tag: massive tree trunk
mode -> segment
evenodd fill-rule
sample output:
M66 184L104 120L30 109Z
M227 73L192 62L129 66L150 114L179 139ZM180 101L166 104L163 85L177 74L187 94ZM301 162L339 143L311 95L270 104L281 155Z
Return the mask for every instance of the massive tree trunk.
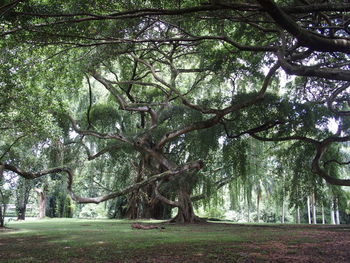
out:
M178 199L177 203L179 204L178 208L178 212L176 216L171 220L171 222L182 223L189 223L204 222L204 220L195 215L190 195L190 187L184 185L180 185L178 192Z
M137 189L133 191L132 191L128 199L126 218L131 219L137 219L141 217L142 209L144 209L147 204L148 200L144 200L148 198L140 195L142 195L142 189ZM145 163L144 159L141 159L138 164L134 164L135 167L137 165L138 170L137 172L137 176L135 179L135 183L138 183L143 180L145 167Z
M139 218L148 219L166 219L170 218L171 214L171 207L169 207L164 203L157 199L155 195L155 184L150 184L144 189L137 190L132 192L129 198L127 207L126 218L131 219L141 219Z
M138 219L140 214L139 207L140 203L139 200L139 190L132 192L129 198L128 199L126 215L126 218L133 220L134 219Z

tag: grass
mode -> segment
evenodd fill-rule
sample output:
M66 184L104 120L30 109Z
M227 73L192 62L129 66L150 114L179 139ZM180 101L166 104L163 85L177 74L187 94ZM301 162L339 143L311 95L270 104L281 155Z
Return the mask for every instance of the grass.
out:
M131 221L121 220L94 220L72 219L46 219L29 222L12 222L8 225L12 230L0 232L0 262L16 263L43 262L121 262L129 263L142 262L259 262L275 262L270 259L278 256L279 262L293 262L288 260L283 261L283 257L298 256L300 250L314 245L322 250L321 256L326 260L328 256L332 256L321 246L329 247L329 243L333 244L338 237L346 246L346 240L350 241L349 231L350 227L341 226L344 231L336 231L332 228L327 228L289 225L285 226L257 225L215 224L217 223L185 225L164 224L165 229L143 230L131 230ZM323 262L320 258L320 253L317 252L318 262ZM314 256L312 250L308 251Z

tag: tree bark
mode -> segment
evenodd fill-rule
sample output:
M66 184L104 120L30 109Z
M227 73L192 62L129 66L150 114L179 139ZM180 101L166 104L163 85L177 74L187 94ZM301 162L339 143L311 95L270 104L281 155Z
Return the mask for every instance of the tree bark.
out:
M139 206L138 193L136 193L140 191L136 191L132 192L130 197L128 201L127 207L126 218L133 220L139 218Z
M322 211L322 224L325 224L325 218L324 207L322 203L322 209L321 207Z
M283 197L282 204L282 208L281 223L284 224L285 222L285 210L284 199Z
M338 199L335 199L335 207L336 211L335 209L336 213L336 224L338 224L339 226L340 222L340 216L339 212Z
M312 197L312 202L313 214L312 212L313 216L313 223L316 224L317 224L317 219L316 208L316 204L315 195L313 192Z
M307 203L308 213L308 223L311 224L311 213L310 202L310 198L308 195L307 199Z
M297 221L296 219L297 223L298 224L302 223L300 221L300 208L298 205L297 210Z
M257 223L261 222L260 221L260 205L261 191L258 191L257 198Z
M6 205L4 204L0 204L0 227L4 227L5 215L5 211Z
M27 204L26 203L21 206L17 208L17 220L25 220L26 212L26 208Z
M331 203L330 207L331 217L331 224L335 225L336 224L335 217L334 204L334 200L332 200Z
M46 214L46 195L45 188L41 189L37 188L35 190L38 194L39 212L39 218L41 219L45 218Z
M178 212L176 216L171 220L171 222L182 223L189 223L204 222L204 220L195 215L190 195L189 187L187 187L183 185L182 184L179 188L178 193L178 204L179 202Z

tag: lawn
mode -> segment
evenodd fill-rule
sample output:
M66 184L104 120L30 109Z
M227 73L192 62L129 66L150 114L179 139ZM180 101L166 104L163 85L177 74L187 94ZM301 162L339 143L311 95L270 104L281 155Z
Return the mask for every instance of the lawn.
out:
M131 228L131 221L119 220L50 219L49 219L29 222L11 222L8 229L0 230L0 262L48 262L52 263L65 262L123 262L127 263L160 262L170 263L175 262L274 262L333 262L350 262L350 226L341 226L276 225L250 225L214 223L187 225L178 225L159 222L151 222L162 226L166 229L136 230ZM150 223L144 220L144 224Z

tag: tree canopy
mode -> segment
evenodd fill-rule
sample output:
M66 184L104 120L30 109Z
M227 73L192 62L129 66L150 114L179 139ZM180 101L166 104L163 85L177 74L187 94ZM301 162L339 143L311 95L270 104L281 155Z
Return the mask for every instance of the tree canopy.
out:
M18 0L1 2L0 13L1 19L0 127L2 134L1 170L10 171L30 180L46 175L66 173L68 177L67 188L72 198L81 203L97 203L128 194L128 213L132 217L140 214L139 207L154 217L166 211L165 205L178 208L177 222L193 222L198 220L191 203L241 176L250 179L253 186L259 180L248 173L253 161L246 156L259 152L250 140L269 142L274 145L284 142L287 149L274 153L286 166L296 170L292 181L295 186L311 173L318 178L313 184L326 182L335 185L350 186L350 180L334 172L342 166L350 164L345 155L337 154L350 140L349 126L350 106L349 88L350 18L350 4L345 1L258 0L254 1L197 1L187 0L167 1L157 0L89 1L79 0L69 1ZM103 193L85 191L95 197L80 197L74 190L73 179L85 168L85 182L98 178L99 183L109 182L114 187ZM23 144L32 149L39 165L25 165L25 156L16 153L16 146L23 152ZM93 164L86 166L86 159Z

